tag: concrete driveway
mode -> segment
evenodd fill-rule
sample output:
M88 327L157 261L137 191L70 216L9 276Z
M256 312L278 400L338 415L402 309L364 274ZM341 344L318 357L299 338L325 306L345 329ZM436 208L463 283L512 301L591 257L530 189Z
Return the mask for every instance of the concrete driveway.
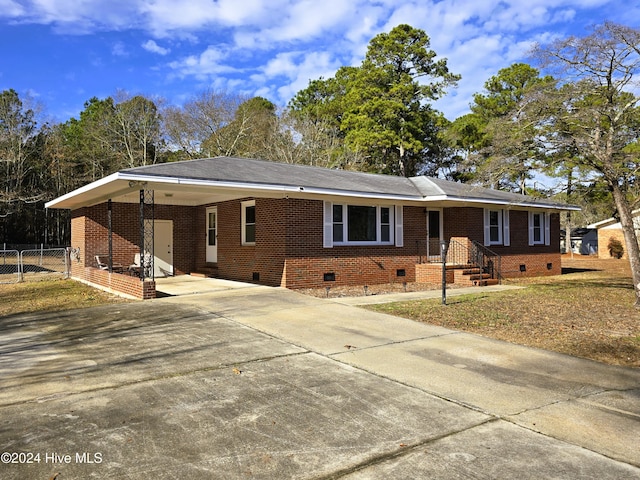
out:
M192 293L158 300L50 314L20 315L0 319L0 478L6 479L118 479L231 479L262 478L367 479L398 478L479 479L512 478L607 479L640 478L640 372L522 347L371 312L333 300L310 298L287 290L241 284L211 283L209 289L189 282L172 293Z

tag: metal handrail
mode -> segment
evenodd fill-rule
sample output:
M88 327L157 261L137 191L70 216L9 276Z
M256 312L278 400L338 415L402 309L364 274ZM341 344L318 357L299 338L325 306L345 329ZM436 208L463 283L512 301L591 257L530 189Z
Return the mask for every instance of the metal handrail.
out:
M501 256L473 239L470 246L465 245L455 240L450 240L444 243L444 252L445 258L444 260L447 265L470 268L475 267L480 268L481 272L489 275L491 279L496 279L500 284L502 280L501 267Z
M501 265L501 256L475 240L472 240L472 254L475 259L478 266L482 269L483 273L489 274L492 279L496 279L500 284L502 280Z
M450 265L463 266L469 266L474 263L472 255L470 255L469 249L464 245L454 240L449 240L446 247L446 263Z

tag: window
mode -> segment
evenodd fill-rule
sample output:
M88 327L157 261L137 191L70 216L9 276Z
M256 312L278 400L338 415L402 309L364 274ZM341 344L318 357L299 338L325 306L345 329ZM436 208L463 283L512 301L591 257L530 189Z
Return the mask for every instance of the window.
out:
M354 244L352 245L388 245L394 242L394 209L390 206L381 206L334 204L326 201L325 206L325 246ZM331 242L327 241L329 231ZM399 227L396 232L402 232Z
M378 208L376 207L347 205L347 222L348 242L375 242L380 240L377 232Z
M529 245L550 245L549 224L549 216L547 213L539 212L529 212Z
M489 244L502 244L502 210L490 210L489 213L489 233L490 231L489 240Z
M391 234L391 227L390 218L391 216L390 212L390 208L386 207L381 207L380 211L381 217L380 225L381 239L380 237L381 242L386 243L390 242Z
M242 245L255 245L256 237L256 216L255 201L248 201L246 202L242 202L241 206L242 210Z
M440 220L441 210L428 210L428 238L433 239L439 242L441 237L440 230Z
M216 228L217 223L216 220L216 212L214 211L208 213L208 246L215 246L217 237Z
M484 209L484 242L485 246L496 245L510 246L509 229L509 214L508 210L492 209Z
M333 243L339 243L343 242L344 238L344 230L343 209L343 205L333 205Z

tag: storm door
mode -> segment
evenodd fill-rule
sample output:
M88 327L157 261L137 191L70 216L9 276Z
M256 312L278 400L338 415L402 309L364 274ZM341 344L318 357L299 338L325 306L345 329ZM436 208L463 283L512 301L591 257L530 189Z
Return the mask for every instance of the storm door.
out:
M427 210L427 254L430 261L441 261L440 256L440 244L443 239L442 232L442 209Z
M217 263L217 234L218 230L217 207L211 207L206 210L206 263Z

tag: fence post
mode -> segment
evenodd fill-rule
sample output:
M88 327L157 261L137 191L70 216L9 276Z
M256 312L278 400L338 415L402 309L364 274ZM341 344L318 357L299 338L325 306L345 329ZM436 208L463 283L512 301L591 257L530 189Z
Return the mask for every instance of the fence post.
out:
M445 241L442 241L440 245L441 250L442 268L442 305L446 305L446 266L447 244Z
M71 257L71 247L66 247L65 250L64 261L65 259L65 277L68 278L70 277L71 260L70 255Z

